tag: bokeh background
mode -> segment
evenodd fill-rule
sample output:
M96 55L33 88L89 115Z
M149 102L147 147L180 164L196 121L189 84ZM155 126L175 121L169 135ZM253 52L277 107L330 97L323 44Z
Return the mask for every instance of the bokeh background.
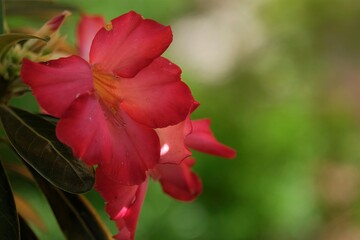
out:
M307 239L346 240L360 239L360 201L359 197L360 171L360 30L360 1L348 0L131 0L66 0L56 2L70 3L91 14L101 14L108 20L134 9L145 17L154 19L166 25L172 25L175 40L165 55L183 68L183 79L191 88L195 97L201 104L193 118L211 118L213 131L219 140L237 150L237 159L227 160L194 152L197 161L195 169L203 181L203 194L193 203L178 202L163 194L159 184L152 181L139 220L137 234L137 240L159 240L163 239L182 240L190 239L199 240L303 240ZM37 213L47 220L39 225L48 230L44 233L39 232L43 239L63 239L45 200L32 185L25 185L17 179L13 179L13 187L22 191L27 200L36 206ZM75 11L60 32L68 35L69 41L75 45L75 29L79 16ZM93 191L86 195L97 208L107 225L115 232L115 228L103 210L103 200ZM13 17L9 19L10 27L20 27L24 25L41 26L45 19L34 19L30 22L27 17ZM18 99L14 99L13 104L32 111L38 109L31 95Z

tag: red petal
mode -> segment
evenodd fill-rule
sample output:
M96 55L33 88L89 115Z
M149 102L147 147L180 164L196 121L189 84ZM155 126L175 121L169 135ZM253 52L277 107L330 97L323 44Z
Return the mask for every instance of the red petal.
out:
M164 128L160 128L156 129L156 131L159 137L160 141L161 150L160 155L160 163L169 163L178 164L184 159L190 156L191 152L187 148L185 145L185 137L190 134L191 130L191 125L189 116L186 120L176 125Z
M99 66L103 69L115 73L121 77L131 77L136 76L137 72L152 62L156 58L160 56L168 47L172 40L172 35L170 27L166 27L152 20L146 19L145 20L138 14L132 11L115 19L104 28L101 29L96 35L93 41L90 52L90 62Z
M106 202L105 210L109 215L111 219L115 222L120 232L116 235L116 239L123 240L127 240L134 239L135 232L139 214L146 194L148 182L146 179L141 185L125 186L120 184L107 177L106 173L102 171L101 167L98 167L96 171L96 181L95 188L102 196Z
M128 79L122 79L119 82L119 87L121 90L121 96L123 100L121 104L122 108L135 120L138 122L153 128L161 128L176 124L184 120L194 102L194 100L187 85L180 80L181 69L167 59L160 57L155 60L147 67L138 73L134 78Z
M105 21L103 17L101 16L91 16L83 15L79 23L77 31L77 35L79 51L79 55L86 60L89 60L89 55L91 44L97 32L105 25Z
M92 73L89 64L81 58L76 56L70 56L72 57L63 58L43 63L36 63L26 59L23 60L21 72L21 77L26 84L30 86L41 107L53 116L60 117L73 101L76 98L80 95L87 92L92 91L93 87Z
M179 164L159 164L155 167L160 177L160 182L162 186L164 192L176 199L184 201L189 201L193 200L201 193L202 187L201 181L197 175L191 171L191 167L196 161L192 158L187 158Z
M100 164L105 172L114 179L125 185L131 185L138 184L144 181L146 177L145 172L156 164L159 158L159 141L155 131L135 122L120 110L116 113L112 112L102 105L95 96L84 94L73 102L73 103L60 120L57 126L56 132L59 139L72 148L75 155L83 160L88 164Z
M217 141L212 132L210 128L210 120L206 119L201 119L203 120L198 120L192 121L193 132L186 137L185 142L187 146L196 150L202 152L222 157L229 158L234 158L236 155L236 151L233 149Z

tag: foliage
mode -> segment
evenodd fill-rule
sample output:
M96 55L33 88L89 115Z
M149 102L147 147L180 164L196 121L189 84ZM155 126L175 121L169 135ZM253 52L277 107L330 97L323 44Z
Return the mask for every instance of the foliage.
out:
M95 181L93 168L74 158L70 149L56 139L54 119L46 120L46 116L36 115L23 110L7 106L9 100L14 96L23 94L26 90L19 80L19 73L22 57L29 55L23 55L28 48L43 46L38 44L42 41L48 41L52 33L48 32L49 36L20 33L5 32L0 35L0 57L1 61L0 94L0 116L2 131L0 144L7 147L16 153L12 155L11 159L6 159L6 154L1 157L4 167L0 161L1 217L1 235L5 239L38 239L29 224L40 221L38 217L28 213L32 211L31 205L24 200L25 208L17 204L20 209L16 210L15 201L19 199L12 190L6 172L14 173L19 175L26 176L27 181L33 182L35 178L38 185L45 195L65 235L69 237L76 236L87 239L108 239L112 236L87 200L77 194L86 192L92 189ZM10 11L4 8L4 1L2 1L2 31L7 28L3 14L22 14L23 9L29 8L30 1L10 1L5 4ZM35 1L42 7L40 12L45 15L54 9L61 9L65 6L46 1L41 2ZM15 155L25 164L13 162ZM41 51L36 54L42 55Z

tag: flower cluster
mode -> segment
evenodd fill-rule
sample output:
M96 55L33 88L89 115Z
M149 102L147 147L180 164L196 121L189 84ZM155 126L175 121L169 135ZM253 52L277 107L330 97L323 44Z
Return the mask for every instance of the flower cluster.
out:
M144 19L138 14L132 11L114 19L106 25L102 17L83 16L78 29L79 56L75 55L45 62L35 62L24 58L21 73L23 81L30 86L41 107L47 112L59 119L56 129L58 139L72 148L74 155L90 165L96 166L96 181L95 188L102 196L106 202L106 211L119 228L116 239L133 239L138 216L146 193L149 177L160 182L165 193L179 200L190 201L197 197L201 190L201 181L191 169L195 161L191 156L190 149L228 158L232 158L236 155L234 150L218 142L210 131L210 120L190 120L190 114L200 105L194 99L189 88L181 79L181 70L178 66L161 56L171 43L172 35L170 27L162 25L150 19Z

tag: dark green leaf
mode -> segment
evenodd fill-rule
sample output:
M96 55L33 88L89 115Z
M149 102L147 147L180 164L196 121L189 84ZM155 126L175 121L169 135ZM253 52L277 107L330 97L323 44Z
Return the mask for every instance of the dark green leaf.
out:
M111 234L107 227L106 226L102 221L100 217L92 206L87 200L86 198L80 195L70 194L71 193L62 192L65 196L74 209L77 209L77 211L87 226L90 230L95 239L103 240L108 239L112 239Z
M56 125L59 119L54 117L50 115L44 114L40 113L42 114L39 114L37 115L48 121L49 122L50 122Z
M0 34L0 58L5 54L8 49L16 43L20 41L31 39L37 39L45 41L48 41L49 39L42 38L27 34L19 33L9 33L7 34Z
M21 240L36 240L38 239L34 232L32 230L24 219L20 216L19 215L20 228L20 232Z
M45 178L57 187L69 192L76 193L81 193L91 190L95 180L93 168L88 166L80 160L74 158L70 148L61 143L57 138L55 132L55 125L38 116L16 108L0 105L0 117L7 135L13 147L21 157Z
M99 240L105 240L112 239L110 232L101 221L99 216L98 216L93 208L85 198L81 196L64 192L52 186L39 175L34 170L30 169L35 179L39 185L42 191L45 195L64 234L69 239Z
M10 185L7 176L0 161L0 233L1 239L19 239L19 223L14 200Z

